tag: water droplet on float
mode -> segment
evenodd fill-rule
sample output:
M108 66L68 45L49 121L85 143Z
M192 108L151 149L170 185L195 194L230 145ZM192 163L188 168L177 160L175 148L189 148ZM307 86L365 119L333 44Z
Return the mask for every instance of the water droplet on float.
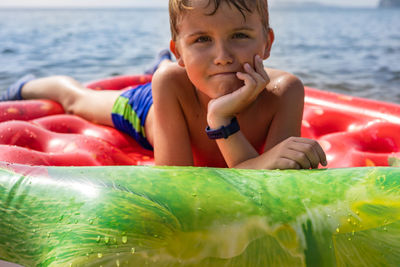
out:
M386 176L384 175L380 176L376 179L380 182L383 183L386 181Z
M122 243L126 244L128 240L127 236L123 236L122 239Z

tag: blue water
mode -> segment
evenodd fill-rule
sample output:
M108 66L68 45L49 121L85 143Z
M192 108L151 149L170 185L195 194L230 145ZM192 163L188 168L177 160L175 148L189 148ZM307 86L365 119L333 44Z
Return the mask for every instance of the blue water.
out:
M169 31L168 12L164 9L104 9L94 10L84 9L20 10L0 9L0 91L4 89L17 78L27 73L43 76L59 74L69 75L83 82L116 75L142 73L151 62L158 51L169 46ZM301 9L271 9L271 25L275 31L276 38L270 59L266 61L265 65L286 70L299 76L306 85L326 90L375 99L400 103L400 9L356 9L305 8Z

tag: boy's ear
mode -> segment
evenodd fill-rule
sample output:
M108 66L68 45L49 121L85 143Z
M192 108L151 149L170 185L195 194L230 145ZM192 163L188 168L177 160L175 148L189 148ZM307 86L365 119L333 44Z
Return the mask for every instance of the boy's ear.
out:
M267 45L264 52L264 56L263 58L264 60L268 58L269 58L271 49L275 38L274 33L272 29L273 28L269 28L269 30L267 34Z
M178 64L182 67L184 67L185 66L182 58L176 45L176 42L172 40L170 42L170 51L174 54Z

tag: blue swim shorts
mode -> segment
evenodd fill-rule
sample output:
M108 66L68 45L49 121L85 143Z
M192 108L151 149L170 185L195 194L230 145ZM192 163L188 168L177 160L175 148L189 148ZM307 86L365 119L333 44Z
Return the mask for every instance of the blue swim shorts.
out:
M112 111L112 120L115 128L130 135L132 137L144 148L149 150L153 150L153 148L146 138L145 130L144 126L148 112L153 103L151 83L147 83L125 91L118 97L114 104Z

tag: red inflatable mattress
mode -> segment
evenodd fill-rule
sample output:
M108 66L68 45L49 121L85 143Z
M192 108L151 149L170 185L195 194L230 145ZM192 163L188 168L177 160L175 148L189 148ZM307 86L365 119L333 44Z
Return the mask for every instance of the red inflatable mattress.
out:
M63 108L57 103L49 100L31 100L25 101L0 102L0 161L32 165L63 166L136 165L148 165L154 164L152 153L143 149L130 137L112 128L94 124L76 116L64 114ZM318 140L325 150L329 162L328 167L388 166L388 157L400 155L400 105L358 98L306 88L305 107L302 128L302 136ZM151 81L151 76L120 76L86 84L90 88L98 90L105 89L111 89L116 90Z

